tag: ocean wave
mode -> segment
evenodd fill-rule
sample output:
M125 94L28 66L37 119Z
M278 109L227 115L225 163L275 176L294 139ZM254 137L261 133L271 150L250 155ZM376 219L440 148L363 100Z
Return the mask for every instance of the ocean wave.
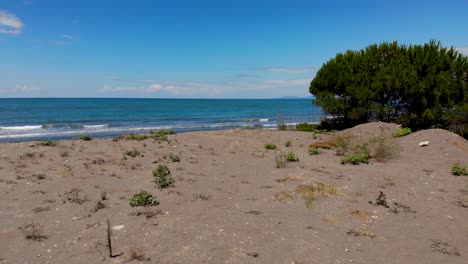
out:
M28 130L41 129L42 127L41 125L37 125L31 126L32 125L28 126L10 126L0 127L0 130Z
M109 125L107 124L100 124L98 125L83 125L84 128L98 128L109 127Z

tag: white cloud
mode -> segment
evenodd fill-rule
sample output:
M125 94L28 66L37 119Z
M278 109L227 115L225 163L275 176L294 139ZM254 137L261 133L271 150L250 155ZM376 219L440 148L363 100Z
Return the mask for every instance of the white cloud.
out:
M14 90L15 92L24 93L28 93L40 91L40 88L32 86L24 85L25 84L21 85L17 84Z
M266 84L277 86L282 86L286 87L291 86L304 86L308 87L309 83L310 85L311 79L309 78L305 78L301 79L295 79L277 80L267 80L263 82Z
M144 95L166 97L218 97L222 94L222 90L216 85L212 85L204 83L172 81L164 81L157 83L151 82L151 84L143 86L118 86L106 85L97 91L104 94L115 93L130 96L140 96ZM145 80L144 82L149 82Z
M468 46L461 46L459 47L455 47L456 50L460 53L464 55L468 56Z
M24 26L23 22L14 14L1 10L0 11L0 33L6 34L10 34L15 35L21 33L22 30Z
M305 73L312 72L316 69L314 68L294 68L276 67L268 67L266 68L262 68L265 70L271 72L291 73Z

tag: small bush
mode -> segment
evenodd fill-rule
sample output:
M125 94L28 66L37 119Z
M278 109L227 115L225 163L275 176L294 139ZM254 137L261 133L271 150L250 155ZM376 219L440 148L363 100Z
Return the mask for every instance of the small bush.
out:
M299 159L296 154L292 152L288 152L287 157L286 155L286 160L289 162L298 162L299 160Z
M33 158L34 157L34 153L30 152L27 152L23 154L22 157L25 158Z
M317 148L311 147L310 147L308 151L310 155L316 155L320 154L319 150Z
M458 163L457 163L453 165L451 170L451 174L455 176L468 176L468 166L465 166Z
M299 131L311 132L315 132L317 133L322 131L320 130L319 129L319 125L317 124L302 123L298 123L297 125L296 123L296 130Z
M265 149L270 150L276 150L277 148L276 144L271 143L267 143L264 145Z
M171 160L173 162L180 162L180 157L177 155L171 153L169 156L169 160Z
M130 140L141 141L149 138L149 136L145 134L139 134L131 133L131 134L119 136L113 138L114 141L117 141L122 139L125 140Z
M279 153L275 151L275 158L276 168L281 168L285 167L286 163L287 163L286 158L286 156L281 152L279 152Z
M140 151L136 150L127 150L124 154L127 156L129 156L133 158L140 156L142 157L144 156Z
M379 137L372 139L370 142L374 144L373 149L372 158L379 162L384 162L394 158L398 157L400 151L400 147L396 144L396 142L390 140L384 137Z
M35 241L40 242L45 240L49 238L48 236L44 234L43 227L40 225L35 223L31 223L20 228L23 232L26 238L26 239Z
M409 128L401 128L397 129L393 134L393 137L400 137L408 135L412 133L411 129Z
M349 133L345 133L345 134L337 136L336 136L335 140L337 149L336 151L336 155L341 156L346 155L348 152L351 146L351 141L352 141L354 137L353 135Z
M92 139L92 137L90 135L86 134L79 136L77 139L85 141L91 141Z
M155 179L155 182L161 190L162 189L174 186L174 182L175 182L171 175L171 173L168 167L164 165L159 165L158 167L153 170L153 175Z
M159 204L155 196L154 198L151 194L145 191L141 191L141 192L134 194L132 198L130 200L130 206L134 207L141 206L155 206Z
M43 141L41 143L42 146L55 146L59 143L53 141L47 140Z
M313 143L309 146L311 147L325 149L331 149L336 147L336 141L332 139L332 140L321 141Z
M159 142L166 141L166 142L170 142L169 137L168 139L167 135L175 134L176 133L172 130L171 129L167 130L160 130L151 132L151 137Z
M316 199L316 194L319 194L326 197L326 196L331 195L336 195L337 193L336 187L332 185L328 185L321 183L317 183L319 184L302 185L298 186L295 192L300 195L305 201L307 207L310 208L312 207L312 201Z
M284 147L291 147L292 146L292 142L293 141L289 140L287 141L286 141L284 145L286 146Z
M357 165L362 163L366 163L367 165L369 158L370 160L370 155L369 155L365 153L360 153L362 154L355 154L346 156L341 158L341 164L348 164Z

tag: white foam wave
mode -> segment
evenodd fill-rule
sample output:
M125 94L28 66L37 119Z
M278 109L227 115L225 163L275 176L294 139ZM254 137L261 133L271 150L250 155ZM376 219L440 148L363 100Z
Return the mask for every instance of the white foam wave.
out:
M106 124L101 124L97 125L85 125L82 127L87 128L100 128L107 127L110 125Z
M40 125L36 126L12 126L0 127L1 130L29 130L40 129L43 127Z
M267 118L265 119L259 119L260 122L267 122L270 120Z

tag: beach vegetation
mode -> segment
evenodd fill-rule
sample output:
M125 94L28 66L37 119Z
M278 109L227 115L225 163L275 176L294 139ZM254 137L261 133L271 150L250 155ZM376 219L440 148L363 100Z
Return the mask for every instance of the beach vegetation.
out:
M325 133L328 131L324 129L320 129L320 125L318 124L313 124L307 123L303 122L305 123L300 123L296 124L296 130L299 131L309 132L313 132L318 134Z
M330 195L335 195L337 194L337 190L335 186L322 183L316 183L318 184L301 185L296 188L295 192L301 196L304 200L307 207L307 208L311 208L312 206L312 202L316 199L317 195L320 195L326 197Z
M265 149L270 150L276 150L277 148L276 144L272 143L267 143L264 145Z
M172 178L170 170L166 165L159 165L158 167L153 170L153 175L155 179L155 183L157 184L158 188L162 189L174 186L175 180Z
M320 154L320 152L317 148L313 147L309 147L308 151L310 155L316 155Z
M329 117L323 120L321 127L328 126L340 129L371 121L395 122L414 130L436 127L445 128L457 127L462 130L467 128L468 112L468 79L466 74L468 70L468 56L462 54L452 47L448 48L442 47L441 42L431 40L423 45L402 45L397 42L388 42L370 45L364 49L355 51L349 50L344 53L339 53L323 65L311 82L309 90L315 97L314 104L321 107Z
M84 135L79 136L77 139L85 141L91 141L92 139L92 137L91 136L87 134L82 134Z
M312 143L310 146L311 147L322 149L330 149L335 148L337 144L336 143L335 139L329 139L331 140L320 141Z
M286 141L284 145L286 146L284 147L291 147L292 146L292 142L293 141L289 140L287 141Z
M169 160L172 162L180 162L180 157L178 155L174 154L171 153L169 156Z
M370 151L367 145L368 144L362 144L354 147L352 151L352 154L345 156L344 155L341 159L341 164L347 164L358 165L364 162L366 165L371 157Z
M133 158L137 157L141 156L139 157L144 157L144 156L140 151L133 149L134 150L129 150L125 151L124 155L127 156L129 156Z
M392 134L394 138L395 137L401 137L411 134L412 132L410 128L399 128Z
M21 227L20 229L21 229L24 234L26 239L39 242L43 241L49 238L48 236L44 234L44 227L39 224L35 223L31 223Z
M132 134L118 136L113 138L113 141L118 141L123 139L124 140L128 140L141 141L149 138L149 136L145 134L140 134L130 133Z
M134 194L130 200L130 205L131 207L144 206L154 206L159 205L159 203L155 196L154 198L153 195L145 191L141 191L141 192Z
M299 159L295 153L293 152L288 152L286 156L286 161L289 162L298 162L299 160Z
M354 137L355 136L350 133L345 133L341 135L337 135L335 138L336 150L336 155L341 156L346 155L349 151L350 150L352 141Z
M46 141L42 141L40 144L43 146L57 146L58 143L50 140L44 140Z
M32 158L36 155L35 154L31 152L27 152L25 153L20 157L27 158Z
M279 115L277 121L277 130L282 131L287 130L287 125L284 117L282 116L284 115Z
M283 152L279 151L275 151L275 160L276 168L283 168L285 167L287 162L286 157L286 156Z
M385 162L394 158L398 157L401 150L400 146L394 141L385 137L381 136L382 137L377 137L370 140L370 142L372 145L372 150L371 155L373 159L379 162Z
M176 133L171 129L161 129L163 130L152 131L150 135L150 137L156 140L160 143L164 141L166 142L170 142L170 141L167 135L171 135Z
M451 170L451 174L455 176L468 176L468 166L464 165L459 164L461 163L456 163L452 166Z

